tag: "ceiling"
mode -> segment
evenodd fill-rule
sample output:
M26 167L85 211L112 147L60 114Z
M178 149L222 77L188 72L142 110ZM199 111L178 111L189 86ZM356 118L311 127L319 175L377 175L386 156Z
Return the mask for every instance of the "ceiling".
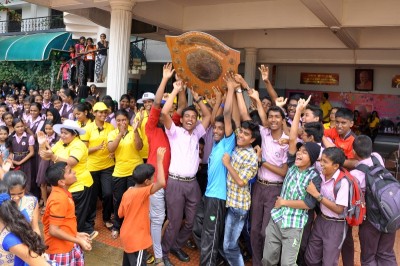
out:
M318 63L329 64L400 65L400 20L398 14L400 7L400 1L396 0L271 0L262 1L242 0L137 0L133 10L133 19L157 26L157 31L139 36L157 40L164 40L165 35L176 35L188 31L202 31L207 32L215 36L231 47L238 49L249 47L258 48L258 61L272 63ZM78 10L94 8L110 12L110 3L106 0L30 0L29 2L38 4L73 13Z

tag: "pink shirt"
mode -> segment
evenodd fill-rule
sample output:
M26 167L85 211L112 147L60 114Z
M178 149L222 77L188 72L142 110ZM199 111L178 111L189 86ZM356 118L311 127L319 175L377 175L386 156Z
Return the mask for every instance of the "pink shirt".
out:
M287 162L287 157L288 145L279 145L278 140L274 140L271 134L271 130L260 125L260 132L262 139L262 159L271 164L276 166L281 167ZM284 176L281 176L271 171L264 167L260 167L258 173L258 178L271 182L283 182ZM283 132L281 138L288 139L289 137Z
M366 188L365 175L363 172L356 169L353 170L349 173L354 176L359 181L361 190L364 192L365 192ZM373 166L372 158L370 156L369 158L359 161L356 166L357 166L360 164L364 164L368 166L369 167ZM377 158L382 166L385 166L382 158L378 153L374 152L370 155L372 155Z
M18 144L21 142L22 138L27 136L27 134L25 131L20 137L15 134L14 137L15 137ZM34 146L35 142L35 141L33 136L29 136L28 141L28 145L30 146Z
M332 178L327 181L325 180L325 176L322 174L320 175L322 180L320 193L326 198L334 202L338 205L345 206L343 207L348 207L349 186L349 182L344 177L340 182L340 187L337 194L336 200L334 194L334 183L339 176L341 170L337 170L334 174ZM343 218L347 208L345 208L343 215L339 215L326 207L322 202L320 205L321 212L325 215L329 217L336 218Z
M32 122L32 117L30 116L27 121L28 124L31 129L33 128L33 126L37 124L37 127L35 132L32 132L35 134L39 132L42 128L45 121L43 119L40 115L33 121Z
M194 177L196 174L198 169L199 155L199 139L206 133L204 128L201 123L197 125L191 134L186 130L182 127L178 127L173 123L171 123L171 128L165 130L170 143L171 151L171 161L169 169L169 173L178 175L186 177Z

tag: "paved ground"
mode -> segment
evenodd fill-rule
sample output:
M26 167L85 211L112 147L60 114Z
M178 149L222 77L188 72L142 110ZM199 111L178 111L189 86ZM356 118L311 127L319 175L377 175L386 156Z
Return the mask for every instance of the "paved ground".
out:
M97 218L95 228L99 231L99 235L96 239L93 244L93 250L85 254L86 265L91 266L107 266L122 265L122 255L123 253L119 239L113 240L110 235L110 231L105 228L101 222L101 218ZM183 263L178 261L174 256L170 256L171 261L177 266L192 266L199 265L199 252L196 250L191 250L187 248L183 249L190 255L191 261L187 263ZM353 231L353 235L355 243L355 266L360 266L359 258L360 252L359 244L358 239L358 231L356 227ZM396 253L398 263L400 264L400 229L397 233L396 241L394 249ZM101 217L100 209L99 208L97 217ZM251 263L247 263L246 265L251 265ZM342 266L342 262L338 265Z

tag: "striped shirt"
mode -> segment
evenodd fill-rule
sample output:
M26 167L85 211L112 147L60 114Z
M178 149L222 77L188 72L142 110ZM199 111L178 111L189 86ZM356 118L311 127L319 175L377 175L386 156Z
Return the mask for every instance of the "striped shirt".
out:
M258 166L258 158L256 153L253 148L250 146L245 148L236 147L233 152L231 158L231 164L235 170L238 174L240 178L245 184L245 186L241 187L236 183L232 177L228 171L227 178L227 197L226 206L248 210L250 209L251 202L251 198L249 186L248 182L257 174Z
M286 200L305 200L307 194L306 189L310 181L314 179L320 179L319 174L313 166L301 172L297 166L293 165L289 169L284 181L281 193L281 197ZM273 208L271 212L271 217L275 223L280 222L281 220L282 224L281 228L304 228L307 221L308 215L308 210L302 209L296 209L288 207Z

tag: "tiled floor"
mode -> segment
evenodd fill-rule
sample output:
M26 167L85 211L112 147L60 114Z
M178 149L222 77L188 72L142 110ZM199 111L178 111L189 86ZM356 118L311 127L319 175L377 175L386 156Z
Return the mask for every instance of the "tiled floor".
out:
M122 257L123 251L121 247L121 243L119 238L115 240L111 238L111 233L103 224L101 218L101 210L99 207L97 214L95 230L99 231L99 235L95 240L93 246L93 251L85 253L85 260L87 265L91 266L122 265ZM170 255L171 261L177 266L190 266L199 265L199 254L198 250L192 250L185 247L184 249L188 254L191 258L191 261L187 263L179 262L174 256ZM358 230L356 227L353 231L353 233L355 244L355 266L360 266L359 257L360 251L358 239ZM397 233L396 241L394 249L397 253L397 260L400 266L400 229ZM251 263L247 263L246 265L251 265ZM151 253L152 251L150 248L149 250ZM338 264L342 266L342 263Z

